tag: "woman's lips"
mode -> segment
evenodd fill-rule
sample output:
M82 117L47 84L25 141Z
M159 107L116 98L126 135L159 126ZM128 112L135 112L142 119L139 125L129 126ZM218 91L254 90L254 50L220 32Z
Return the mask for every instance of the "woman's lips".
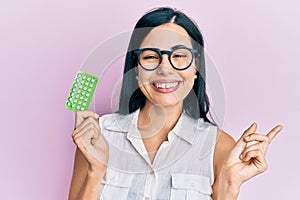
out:
M167 81L163 80L165 81L155 81L151 83L153 84L151 84L154 89L155 90L161 93L169 93L174 91L177 90L180 85L180 82L182 81Z

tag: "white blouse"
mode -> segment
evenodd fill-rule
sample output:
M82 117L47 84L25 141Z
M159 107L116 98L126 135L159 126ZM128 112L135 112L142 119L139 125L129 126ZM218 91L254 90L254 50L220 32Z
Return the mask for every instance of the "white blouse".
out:
M139 110L127 115L121 115L116 113L101 116L99 120L101 132L109 144L109 158L106 173L101 183L99 198L101 200L211 200L212 186L214 182L213 157L217 134L217 127L206 122L202 119L193 119L183 112L175 127L168 133L168 141L163 142L156 154L152 164L151 163L142 139L137 127L137 122Z

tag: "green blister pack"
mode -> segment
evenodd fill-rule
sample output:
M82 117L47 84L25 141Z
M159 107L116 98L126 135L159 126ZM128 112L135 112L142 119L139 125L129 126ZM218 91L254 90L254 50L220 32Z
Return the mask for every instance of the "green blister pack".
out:
M99 78L90 74L80 71L79 71L76 76L65 105L67 109L74 111L88 110L90 104L94 94L98 81Z

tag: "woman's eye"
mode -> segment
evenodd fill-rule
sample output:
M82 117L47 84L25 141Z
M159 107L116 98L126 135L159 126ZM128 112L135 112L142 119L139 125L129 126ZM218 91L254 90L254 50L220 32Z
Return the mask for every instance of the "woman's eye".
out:
M144 56L143 59L158 59L158 57L154 55L147 55L149 56Z
M181 58L188 57L184 54L177 54L173 55L173 58Z

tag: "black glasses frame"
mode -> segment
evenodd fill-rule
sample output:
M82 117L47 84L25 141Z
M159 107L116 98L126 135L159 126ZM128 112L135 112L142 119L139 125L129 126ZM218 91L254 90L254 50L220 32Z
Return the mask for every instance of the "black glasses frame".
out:
M165 50L161 50L157 48L145 48L134 50L134 52L137 56L137 59L139 64L144 70L151 71L156 70L160 65L162 61L162 56L163 54L167 54L168 55L168 59L172 67L177 70L184 70L190 67L194 59L195 55L198 51L196 49L192 49L184 46L179 46L181 47L173 48L172 47L172 51ZM176 68L173 64L171 60L171 55L172 55L174 51L178 50L179 49L185 49L191 52L192 56L191 63L190 61L189 65L184 68ZM158 64L155 68L151 69L150 69L143 67L141 63L140 62L140 55L143 51L147 51L145 50L151 50L157 53L158 53L159 57L160 60Z

